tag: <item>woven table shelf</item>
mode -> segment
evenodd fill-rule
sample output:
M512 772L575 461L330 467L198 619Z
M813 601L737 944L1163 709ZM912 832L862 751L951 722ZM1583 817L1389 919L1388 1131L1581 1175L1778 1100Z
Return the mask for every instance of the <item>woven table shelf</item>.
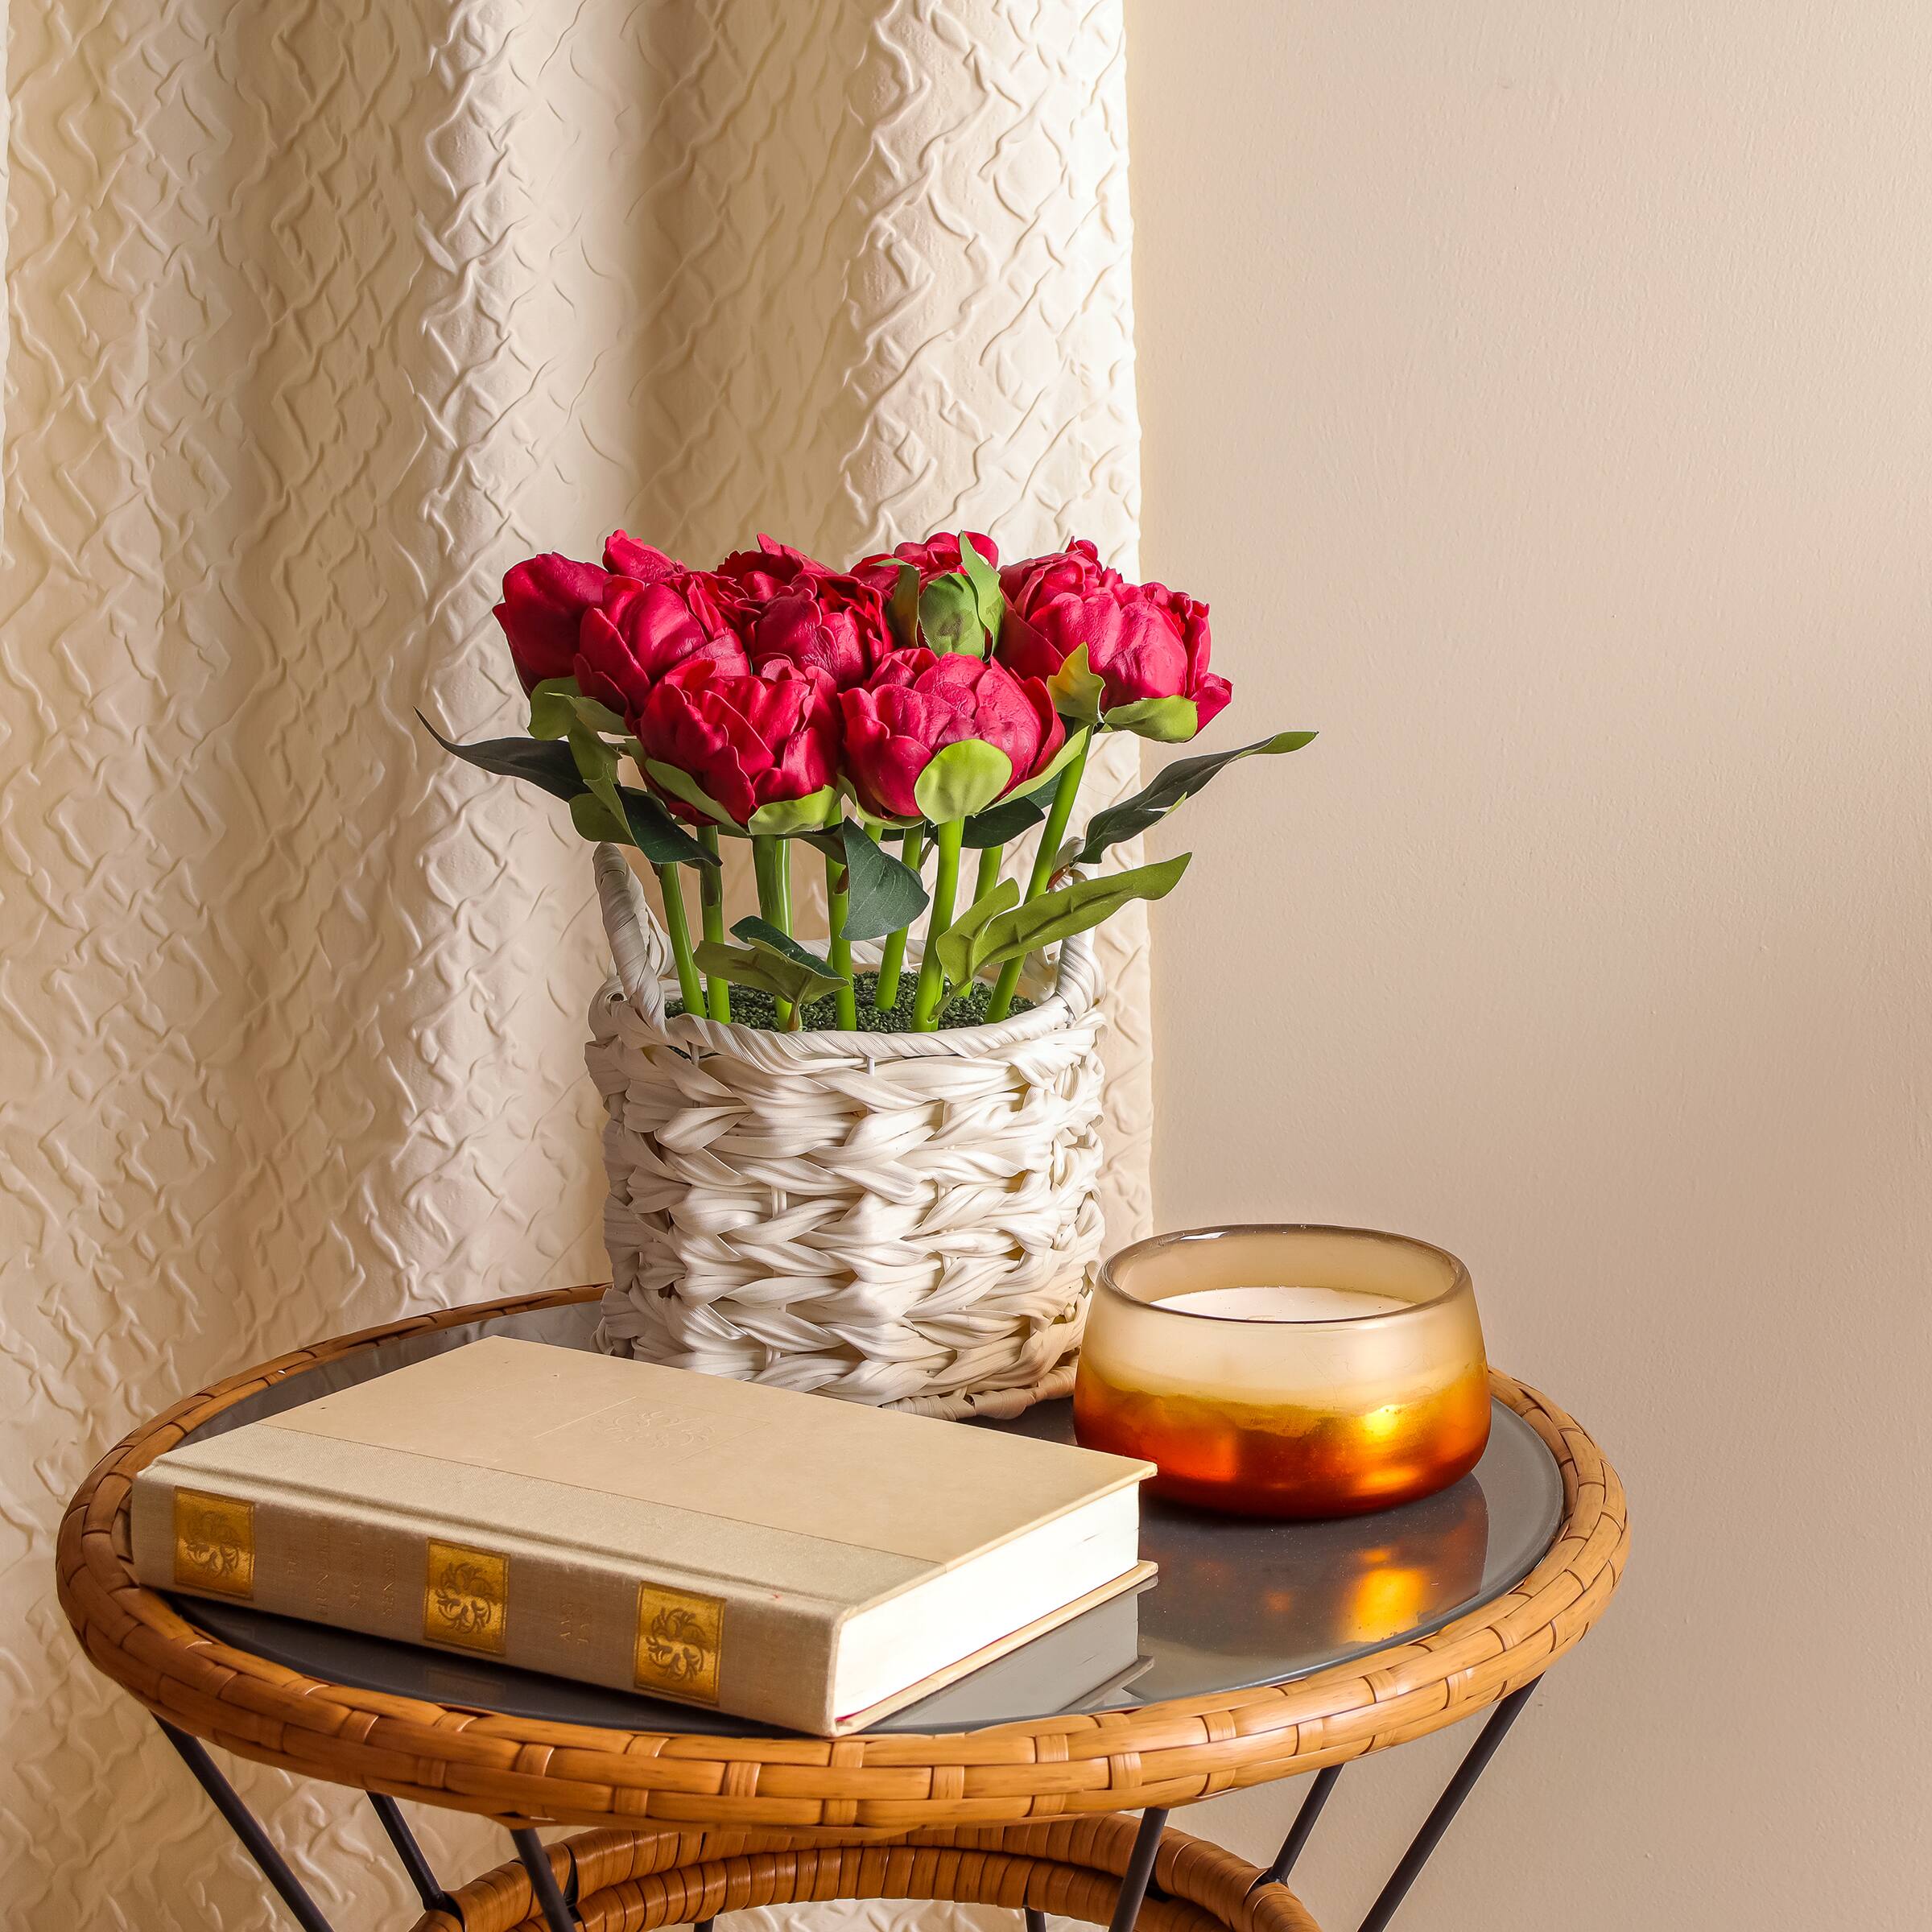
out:
M453 1309L316 1344L223 1382L140 1426L94 1469L68 1506L57 1549L60 1601L93 1662L168 1724L238 1755L368 1791L493 1816L506 1822L777 1831L795 1841L897 1837L933 1827L1005 1825L1186 1803L1351 1759L1439 1729L1533 1681L1580 1640L1611 1600L1624 1564L1629 1538L1622 1484L1588 1435L1554 1404L1503 1374L1492 1374L1495 1396L1530 1423L1560 1468L1564 1497L1562 1525L1551 1547L1513 1590L1427 1636L1276 1685L939 1735L864 1734L844 1739L683 1734L551 1723L327 1682L221 1642L131 1575L126 1509L133 1475L194 1428L276 1381L398 1339L598 1298L595 1286Z
M551 1866L561 1888L575 1875L584 1932L648 1932L746 1908L852 1899L932 1900L1029 1909L1107 1925L1137 1834L1131 1819L1101 1817L1056 1823L922 1831L894 1844L800 1845L742 1835L594 1831L551 1848ZM1315 1922L1286 1886L1265 1883L1260 1869L1212 1844L1169 1829L1155 1859L1154 1885L1137 1918L1142 1932L1319 1932ZM453 1895L463 1917L433 1910L420 1919L415 1932L545 1932L525 1868L514 1861L480 1877Z

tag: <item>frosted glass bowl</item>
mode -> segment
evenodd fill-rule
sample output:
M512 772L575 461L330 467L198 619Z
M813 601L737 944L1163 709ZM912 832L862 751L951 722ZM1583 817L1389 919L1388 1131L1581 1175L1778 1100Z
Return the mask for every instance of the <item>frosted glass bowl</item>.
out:
M1172 1233L1129 1246L1101 1265L1091 1300L1073 1401L1080 1443L1156 1463L1154 1492L1222 1511L1271 1517L1330 1517L1388 1508L1440 1491L1474 1468L1489 1437L1490 1410L1486 1360L1472 1284L1461 1261L1430 1244L1373 1231L1306 1225L1252 1225Z

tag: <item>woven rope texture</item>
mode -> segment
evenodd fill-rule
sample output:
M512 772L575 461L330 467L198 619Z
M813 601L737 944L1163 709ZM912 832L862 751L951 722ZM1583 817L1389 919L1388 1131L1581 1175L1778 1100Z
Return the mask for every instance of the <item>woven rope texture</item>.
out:
M756 1030L667 1012L670 947L622 854L608 844L597 849L597 882L617 972L593 1001L588 1064L609 1113L603 1143L610 1188L605 1228L613 1277L599 1332L600 1346L645 1360L938 1416L1013 1415L1034 1401L1068 1392L1084 1307L1085 1268L1099 1250L1101 1088L1098 969L1086 934L1063 945L1054 993L1031 1011L998 1024L920 1034Z

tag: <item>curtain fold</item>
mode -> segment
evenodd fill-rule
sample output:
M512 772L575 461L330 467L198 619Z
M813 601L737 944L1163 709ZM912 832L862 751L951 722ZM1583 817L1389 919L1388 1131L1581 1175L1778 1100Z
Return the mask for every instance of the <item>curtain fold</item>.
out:
M650 3L563 14L515 0L242 10L215 0L46 0L10 21L0 803L0 1291L4 1296L0 1842L14 1922L38 1928L257 1926L262 1886L141 1712L81 1663L51 1596L53 1528L85 1467L137 1417L251 1358L419 1307L601 1275L597 1104L580 1068L585 1006L605 967L584 848L540 803L454 767L421 736L415 707L464 736L514 721L518 698L487 611L506 563L543 547L588 553L613 524L706 559L759 527L836 559L939 526L987 528L1013 556L1085 534L1131 569L1138 502L1120 0ZM371 1817L345 1794L238 1765L236 1779L340 1928L407 1924L412 1903ZM1145 926L1137 913L1106 929L1116 1013L1109 1053L1110 1240L1146 1226L1150 1079ZM464 1876L507 1849L488 1827L418 1813L438 1864ZM1132 741L1108 747L1093 803L1133 783Z

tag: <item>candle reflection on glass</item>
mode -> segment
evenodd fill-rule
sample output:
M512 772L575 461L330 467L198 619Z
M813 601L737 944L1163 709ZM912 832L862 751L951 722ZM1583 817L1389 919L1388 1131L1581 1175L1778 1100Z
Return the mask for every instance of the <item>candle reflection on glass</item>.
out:
M1488 1439L1489 1395L1481 1334L1468 1274L1452 1256L1426 1244L1364 1230L1285 1226L1203 1230L1136 1244L1103 1265L1091 1302L1075 1394L1075 1429L1083 1444L1154 1462L1154 1492L1220 1510L1282 1517L1335 1517L1389 1507L1439 1491L1473 1468Z

